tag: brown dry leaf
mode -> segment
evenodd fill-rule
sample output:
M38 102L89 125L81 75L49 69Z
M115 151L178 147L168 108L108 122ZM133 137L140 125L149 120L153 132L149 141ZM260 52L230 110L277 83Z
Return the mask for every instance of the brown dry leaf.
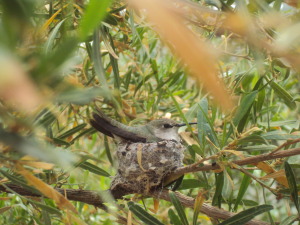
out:
M158 212L160 200L155 198L153 200L153 204L154 208L152 209L148 209L150 210L154 213L156 214Z
M20 63L12 57L5 55L2 52L0 55L0 99L7 103L11 105L15 108L29 113L34 111L42 102L41 95L29 77L25 72Z
M277 171L264 176L259 179L264 180L270 179L272 178L272 179L280 177L285 176L285 172L282 168L282 170Z
M34 187L47 197L54 200L58 206L58 208L71 210L72 212L77 213L77 211L75 208L65 197L50 186L39 179L32 174L27 170L20 164L16 164L16 171L20 174L26 179L28 184Z
M195 199L194 206L194 211L195 213L199 213L201 208L203 204L206 199L203 191L199 191Z
M218 78L217 73L216 64L217 60L216 55L216 50L208 44L197 37L184 23L184 22L179 15L175 13L177 11L170 9L172 6L172 1L166 0L162 1L158 0L146 0L142 1L138 0L128 0L131 5L139 9L146 9L149 20L156 25L154 27L164 41L169 44L175 55L181 59L183 63L187 65L191 75L192 75L203 84L207 91L209 91L214 97L217 103L225 109L231 110L233 105L229 95L226 91L223 82Z
M280 171L277 171L268 164L264 162L260 162L256 164L256 167L260 169L271 176L273 176L270 174L274 174L279 173L280 175ZM289 187L288 182L284 173L283 172L282 176L276 176L276 174L273 178L279 183L286 187ZM263 176L265 177L267 176ZM268 178L264 178L266 179Z

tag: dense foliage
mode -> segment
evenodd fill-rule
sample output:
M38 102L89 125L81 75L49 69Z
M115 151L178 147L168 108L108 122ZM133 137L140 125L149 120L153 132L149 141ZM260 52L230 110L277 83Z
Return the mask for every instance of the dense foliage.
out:
M299 104L300 96L299 72L300 68L299 38L300 34L299 24L300 18L297 1L265 0L150 1L145 0L145 9L135 0L125 1L95 0L0 0L0 178L0 220L1 224L216 224L241 224L253 218L269 223L291 224L299 220L298 177L300 146ZM182 122L199 122L196 127L181 128L181 136L187 148L184 163L187 166L204 159L185 176L177 191L196 200L194 206L185 203L170 190L169 201L137 195L128 195L126 199L113 200L105 190L109 189L112 176L116 173L117 165L115 153L116 146L113 140L95 131L88 123L96 106L107 115L129 125L143 124L150 120L165 117ZM80 200L70 201L57 192L58 188L97 191L105 200L106 209L97 208ZM205 203L237 214L229 219L208 215L198 210ZM201 43L200 49L209 49L189 54L184 45L197 49L193 36ZM183 26L188 29L180 36L172 37L172 27L181 31ZM213 61L218 74L205 68ZM13 185L36 195L17 191ZM213 164L218 164L220 168L216 170L209 168ZM248 163L241 161L251 157L255 160ZM201 166L206 166L208 170L198 171ZM263 154L270 158L259 158Z

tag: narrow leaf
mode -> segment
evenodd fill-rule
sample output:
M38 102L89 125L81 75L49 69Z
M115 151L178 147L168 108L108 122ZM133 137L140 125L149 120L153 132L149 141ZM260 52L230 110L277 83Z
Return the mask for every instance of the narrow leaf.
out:
M176 196L174 192L170 192L169 194L171 201L175 208L178 214L182 224L184 225L188 225L188 221L186 215L184 211L184 209L180 202Z
M59 139L63 139L68 137L78 132L84 128L84 127L88 124L85 123L81 124L67 131L59 136L58 137Z
M224 174L222 171L221 173L215 174L216 178L216 187L214 197L213 195L212 205L218 205L219 207L221 206L222 192L224 184Z
M127 205L128 203L129 210L133 212L134 214L135 215L146 224L149 225L164 225L160 221L151 215L141 207L136 204L133 202L128 202Z
M85 40L94 30L100 23L104 18L106 11L109 6L111 2L111 0L100 0L102 1L96 0L90 0L86 8L85 14L83 15L79 28L79 36L81 40Z
M286 176L288 181L290 192L291 195L295 205L299 215L299 212L300 214L299 207L298 194L297 185L294 173L289 163L286 161L284 164Z
M110 175L109 173L102 169L97 166L94 165L88 162L82 162L84 163L80 163L79 166L80 167L89 171L95 174L102 176L109 177Z
M234 211L237 211L238 206L243 198L244 195L250 183L251 179L251 177L246 175L247 174L244 174L243 179L241 183L237 198L235 202L234 209Z
M193 225L197 225L198 224L197 222L199 213L202 206L205 200L205 198L202 192L199 192L195 200L194 207L193 223Z
M294 109L296 108L296 104L293 100L293 98L282 86L277 83L273 81L272 82L271 80L270 85L278 96L283 99L285 103L289 108Z
M288 216L288 217L281 221L280 225L290 225L294 223L294 221L298 219L298 216L292 215L293 216Z
M269 211L273 209L273 206L269 205L261 205L243 211L228 219L219 224L220 225L242 225L254 218L254 217L267 211Z
M170 219L172 223L172 224L177 225L182 225L182 224L179 218L175 213L173 209L169 209L168 214Z

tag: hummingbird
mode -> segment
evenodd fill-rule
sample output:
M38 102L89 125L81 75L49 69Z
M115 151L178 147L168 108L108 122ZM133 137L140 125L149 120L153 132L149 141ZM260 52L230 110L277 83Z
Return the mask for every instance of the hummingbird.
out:
M186 123L178 123L173 120L164 118L160 119L153 120L148 123L144 125L134 126L128 126L108 117L99 110L96 111L98 112L94 112L92 117L93 117L90 121L91 125L97 130L106 135L117 139L122 141L139 142L145 143L158 142L165 140L172 140L178 142L181 140L178 131L179 127L186 126ZM191 122L190 125L198 123Z

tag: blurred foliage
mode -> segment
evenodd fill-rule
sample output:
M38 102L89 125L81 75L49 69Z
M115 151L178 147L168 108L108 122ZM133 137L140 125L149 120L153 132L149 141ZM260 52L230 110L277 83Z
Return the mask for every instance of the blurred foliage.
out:
M149 120L161 117L171 117L178 121L198 121L197 129L189 127L182 136L187 146L185 165L191 164L203 157L219 154L215 160L224 167L222 172L199 172L186 175L178 191L192 197L197 197L198 193L205 193L206 202L229 211L240 212L233 220L240 218L243 222L246 214L250 219L259 214L256 218L273 223L290 224L299 219L298 187L299 181L297 174L300 165L298 156L276 160L260 165L250 165L244 168L248 173L231 168L226 162L242 157L253 156L272 151L285 142L300 138L299 115L300 86L299 81L299 14L297 1L267 0L242 1L238 0L204 0L184 2L195 11L187 13L184 7L177 7L177 12L193 32L213 45L220 54L218 65L219 74L236 103L231 112L225 112L215 105L208 89L200 85L194 77L188 76L188 69L182 67L181 61L176 59L152 29L152 25L146 22L143 14L128 7L127 2L120 1L74 0L0 0L0 143L1 185L9 181L28 189L41 192L50 199L33 198L1 192L0 200L0 220L2 224L116 224L117 218L113 211L117 209L112 202L107 204L112 211L107 212L79 202L66 203L62 196L57 199L51 197L53 187L101 191L108 189L112 175L116 173L115 143L97 132L88 124L91 113L96 105L108 115L124 123L132 125L144 123ZM155 214L151 212L155 205L151 199L135 202L117 201L122 207L116 212L127 219L129 211L138 216L133 221L160 221L164 224L216 224L223 221L212 221L198 210L184 209L176 197L171 194L171 202L160 201L160 206ZM223 20L221 13L239 12L245 20L241 22L237 17L229 23L230 29L222 29L218 22ZM259 180L271 171L276 172L285 169L286 174L277 175L286 181L282 183L275 178ZM251 30L255 24L258 28L243 33L246 20ZM300 147L296 142L284 149ZM262 36L267 37L266 42L262 42ZM199 205L204 201L197 199Z

